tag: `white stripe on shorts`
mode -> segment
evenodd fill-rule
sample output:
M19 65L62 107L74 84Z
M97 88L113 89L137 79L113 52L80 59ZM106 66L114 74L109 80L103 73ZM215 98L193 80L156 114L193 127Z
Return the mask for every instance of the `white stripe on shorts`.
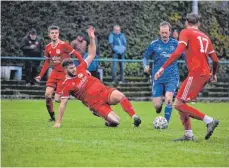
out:
M181 99L186 100L187 95L189 91L193 78L194 77L188 77L188 81L186 85L183 93Z

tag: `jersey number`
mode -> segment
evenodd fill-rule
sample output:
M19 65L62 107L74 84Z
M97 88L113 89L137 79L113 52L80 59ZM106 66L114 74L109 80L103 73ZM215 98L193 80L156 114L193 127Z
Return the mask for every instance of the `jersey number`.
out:
M203 53L207 53L208 43L208 39L204 38L205 37L198 36L197 39L199 40L200 44L200 52ZM203 42L206 41L205 48Z

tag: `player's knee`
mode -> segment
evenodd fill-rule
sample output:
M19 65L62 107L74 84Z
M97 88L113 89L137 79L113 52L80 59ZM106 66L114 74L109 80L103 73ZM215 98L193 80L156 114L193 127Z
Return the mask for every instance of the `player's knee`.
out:
M170 105L171 107L172 103L172 99L167 99L165 102L166 105Z
M161 107L161 103L155 103L154 101L154 107L155 109L159 109Z
M54 98L55 102L60 103L61 102L59 98L55 98L55 100Z
M120 100L126 97L121 91L120 93L119 91L118 96Z
M52 94L48 92L45 93L45 98L52 98Z

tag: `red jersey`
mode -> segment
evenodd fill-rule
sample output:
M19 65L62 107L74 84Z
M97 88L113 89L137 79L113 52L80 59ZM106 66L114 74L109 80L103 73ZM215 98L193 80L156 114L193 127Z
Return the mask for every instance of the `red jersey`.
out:
M88 65L87 62L83 61L82 62L76 69L77 74L76 77L68 78L66 78L62 85L62 91L61 98L69 98L70 94L76 98L80 100L87 106L93 106L94 103L95 105L101 92L106 86L103 84L96 78L92 76L91 76L87 73L87 69Z
M51 43L48 44L45 49L45 55L44 53L45 59L49 59L53 62L53 66L55 70L64 72L63 66L62 68L61 64L64 58L65 59L70 58L70 56L74 51L74 49L67 43L63 41L59 41L55 47L53 47Z
M186 61L188 69L190 73L198 73L201 75L210 74L210 70L208 62L208 55L213 53L214 52L215 52L211 41L208 36L196 28L186 28L188 29L183 29L180 34L179 43L182 43L186 45L185 54L186 52Z

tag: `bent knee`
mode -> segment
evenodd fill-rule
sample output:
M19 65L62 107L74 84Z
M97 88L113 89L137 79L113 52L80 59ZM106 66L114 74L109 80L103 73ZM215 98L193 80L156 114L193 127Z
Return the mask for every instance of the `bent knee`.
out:
M159 109L160 108L162 104L160 103L154 103L154 107L155 109Z
M45 98L52 98L52 93L47 93L46 91L45 96Z

